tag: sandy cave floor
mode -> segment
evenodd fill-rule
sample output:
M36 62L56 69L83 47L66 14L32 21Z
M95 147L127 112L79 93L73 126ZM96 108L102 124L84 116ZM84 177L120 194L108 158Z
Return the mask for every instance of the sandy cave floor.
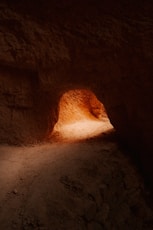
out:
M101 230L105 229L114 230L137 230L141 229L148 230L153 230L153 212L145 200L144 194L148 193L144 188L143 182L136 169L128 158L120 151L116 142L107 134L109 138L95 138L78 142L64 142L48 143L27 147L0 146L0 230L62 230Z

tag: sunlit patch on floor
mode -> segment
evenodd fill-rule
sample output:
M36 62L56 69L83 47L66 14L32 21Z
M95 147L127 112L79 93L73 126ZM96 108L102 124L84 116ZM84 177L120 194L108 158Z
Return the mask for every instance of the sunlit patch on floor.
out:
M113 127L110 122L106 113L105 109L103 105L97 98L94 94L94 93L89 90L83 89L77 89L75 90L69 90L68 92L64 93L60 100L59 105L59 113L58 122L55 124L54 129L51 136L53 138L57 137L55 138L62 140L79 140L86 139L100 135L103 133L113 129Z

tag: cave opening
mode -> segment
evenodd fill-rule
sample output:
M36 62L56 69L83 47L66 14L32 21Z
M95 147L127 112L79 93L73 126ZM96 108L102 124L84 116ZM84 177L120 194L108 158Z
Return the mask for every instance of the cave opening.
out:
M58 119L54 127L52 134L51 133L52 138L56 138L60 140L65 140L70 141L81 140L96 137L114 129L108 117L104 106L90 89L82 89L71 89L63 93L60 99L58 107Z

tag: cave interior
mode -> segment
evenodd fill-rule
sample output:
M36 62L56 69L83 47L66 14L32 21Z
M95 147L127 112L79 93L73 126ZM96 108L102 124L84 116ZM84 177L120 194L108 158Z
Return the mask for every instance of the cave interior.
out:
M0 144L0 184L1 188L0 197L0 230L19 229L28 230L35 229L39 230L62 229L105 230L132 229L153 229L153 204L152 200L153 180L153 110L152 106L153 98L153 71L152 67L153 59L153 2L149 0L145 1L102 1L98 0L70 1L40 0L36 2L21 0L2 0L0 4Z

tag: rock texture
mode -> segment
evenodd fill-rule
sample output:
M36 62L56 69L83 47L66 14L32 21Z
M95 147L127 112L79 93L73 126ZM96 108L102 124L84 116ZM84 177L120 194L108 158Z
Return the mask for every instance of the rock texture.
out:
M0 193L0 229L9 230L72 230L153 230L153 211L148 200L150 193L144 187L143 181L138 172L128 157L119 150L117 145L108 134L107 139L100 140L96 139L77 143L57 143L38 145L31 147L0 146L0 182L1 186Z
M103 105L102 104L91 91L83 89L82 90L78 89L74 90L70 90L67 92L60 98L59 107L58 123L72 123L80 120L89 119L101 120L107 118L107 114L106 113Z
M148 172L151 173L153 158L152 154L153 120L153 111L152 107L153 95L152 91L153 85L152 75L153 47L152 38L153 40L153 18L152 14L153 6L152 1L142 1L136 2L128 1L101 1L97 0L81 1L62 1L58 2L53 0L49 2L40 0L35 3L28 1L20 1L16 0L13 4L9 1L1 1L0 8L0 90L1 94L0 109L0 138L1 142L10 142L14 143L18 142L32 142L35 140L42 140L48 131L52 129L57 119L59 98L65 92L70 89L79 87L90 88L104 104L108 115L113 125L122 139L131 145L135 145L137 149L146 150L140 153L140 157Z

